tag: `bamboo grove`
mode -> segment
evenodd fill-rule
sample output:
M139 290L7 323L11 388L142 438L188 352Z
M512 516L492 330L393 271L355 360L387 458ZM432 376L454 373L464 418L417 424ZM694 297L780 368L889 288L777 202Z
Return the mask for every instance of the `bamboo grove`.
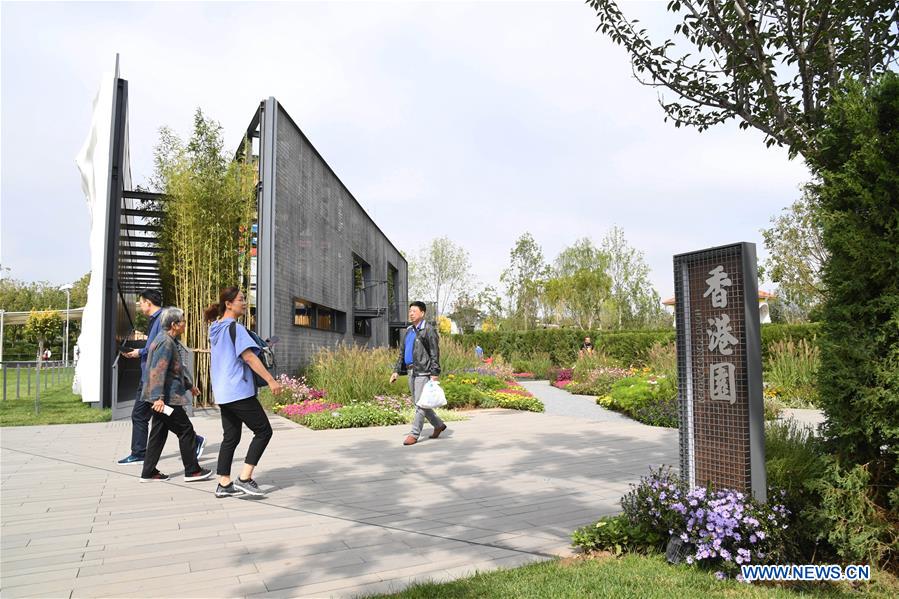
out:
M256 169L252 161L233 160L225 156L220 124L206 118L199 109L195 114L193 135L186 145L169 129L163 127L155 153L155 175L151 184L167 196L159 207L165 214L160 223L161 266L165 303L176 305L184 310L187 324L182 340L185 346L195 351L196 381L202 392L198 400L206 404L210 402L208 328L203 319L203 311L211 303L216 302L222 288L236 284L248 294L251 263L251 227L256 217ZM241 156L251 156L251 152L243 151Z

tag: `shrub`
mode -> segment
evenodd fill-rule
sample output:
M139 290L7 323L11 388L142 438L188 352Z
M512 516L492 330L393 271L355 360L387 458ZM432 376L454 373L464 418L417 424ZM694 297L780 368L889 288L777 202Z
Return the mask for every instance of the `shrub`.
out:
M620 379L612 385L610 393L597 399L599 405L621 412L638 421L648 425L674 428L678 426L677 391L677 380L661 375L652 375L645 374Z
M816 381L819 359L819 349L812 343L802 339L797 342L789 340L770 343L766 360L765 377L766 383L777 390L778 398L786 405L796 408L816 407L817 399Z
M827 462L821 440L815 436L810 428L798 424L792 420L771 423L766 426L765 443L767 486L783 490L781 500L791 514L788 524L792 532L786 540L786 558L793 563L810 563L814 557L825 559L834 554L826 542L822 543L819 537L824 525L822 519L814 512L820 501L820 495L814 488L827 470Z
M565 389L572 393L588 395L602 396L607 394L611 391L613 384L617 381L630 375L630 371L626 369L607 367L609 368L599 368L585 372L579 375L575 369L573 376L573 380L565 386Z
M588 372L602 368L615 368L621 365L618 361L605 354L602 350L597 349L592 352L585 352L579 355L574 364L574 378L578 380L586 377Z
M462 383L444 379L441 384L447 399L447 408L453 409L466 408L475 408L481 405L482 401L486 397L486 392L475 385Z
M779 418L784 406L776 396L770 398L766 393L763 399L764 419L767 421L777 420Z
M510 331L478 332L455 336L456 340L470 349L479 344L487 355L528 356L538 352L549 353L554 365L567 366L574 363L578 355L578 351L585 336L592 337L596 349L625 365L643 366L650 360L650 352L654 345L670 345L675 340L675 329L656 331L599 331L572 329L553 329L530 331ZM761 327L762 353L766 355L770 343L790 339L798 342L801 338L812 342L819 330L819 325L813 324L766 324Z
M656 374L662 374L673 379L677 377L677 362L676 347L674 343L663 344L661 343L656 343L648 350L645 365L652 372Z
M827 292L821 313L822 325L819 341L821 357L819 383L820 403L827 416L825 432L836 451L843 470L833 472L835 485L855 484L868 476L876 506L899 513L899 233L897 203L899 196L899 74L888 71L867 86L849 79L835 91L819 137L823 150L809 162L820 183L813 188L818 195L823 244L829 253L821 281Z
M872 476L868 465L859 464L844 468L833 457L827 457L825 473L820 480L810 482L811 488L820 495L820 506L812 509L815 517L823 523L821 535L833 546L837 554L846 561L857 563L863 562L895 568L899 559L899 522L895 516L876 504L876 488L871 485Z
M572 535L572 544L585 551L609 551L615 554L620 554L626 552L637 552L652 548L660 547L665 540L657 532L640 525L632 523L626 515L620 514L613 516L605 516L595 523L576 530Z
M336 410L310 414L304 417L303 424L313 430L351 428L374 426L386 426L407 423L405 416L393 410L371 404L357 403L343 406Z
M550 374L554 367L552 359L549 353L540 351L529 354L515 354L509 358L509 363L515 373L529 373L533 374L535 379L549 379Z
M820 539L823 523L814 511L821 499L815 487L828 467L821 440L815 436L810 428L797 424L793 419L782 422L771 422L765 428L765 465L769 487L782 490L781 500L790 512L789 524L791 532L785 541L786 558L793 563L809 563L816 557L823 559L833 555L832 549Z
M306 373L306 380L314 387L326 390L329 400L343 404L371 401L376 395L389 395L396 389L389 384L389 376L393 369L395 358L394 351L386 348L370 348L343 345L333 349L324 348L315 355Z
M441 371L445 373L456 372L479 367L481 364L473 350L467 346L462 344L453 337L445 336L441 336L439 343L439 350Z

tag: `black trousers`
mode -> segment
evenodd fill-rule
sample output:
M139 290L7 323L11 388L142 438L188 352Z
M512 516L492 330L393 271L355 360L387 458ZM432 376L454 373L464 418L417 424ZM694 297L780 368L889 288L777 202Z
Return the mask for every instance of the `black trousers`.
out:
M256 466L263 453L272 437L273 432L267 416L257 398L253 396L242 400L219 405L223 429L223 440L220 447L218 461L217 472L218 476L230 476L231 466L234 452L241 439L242 425L245 424L254 433L254 437L250 444L245 461L249 465Z
M148 478L154 474L169 432L174 433L178 437L181 456L185 470L185 474L192 474L200 470L196 455L196 435L191 422L182 406L171 406L173 410L172 414L168 416L163 413L152 411L152 425L150 430L148 443L143 465L142 478Z

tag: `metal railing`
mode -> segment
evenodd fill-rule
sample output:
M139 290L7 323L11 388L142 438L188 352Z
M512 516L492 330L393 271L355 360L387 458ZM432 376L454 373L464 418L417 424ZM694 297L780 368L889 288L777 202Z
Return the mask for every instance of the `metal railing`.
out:
M61 360L57 361L14 361L0 362L0 380L2 380L2 401L7 401L33 398L35 402L35 412L39 412L40 393L51 389L55 389L65 385L71 385L75 368Z

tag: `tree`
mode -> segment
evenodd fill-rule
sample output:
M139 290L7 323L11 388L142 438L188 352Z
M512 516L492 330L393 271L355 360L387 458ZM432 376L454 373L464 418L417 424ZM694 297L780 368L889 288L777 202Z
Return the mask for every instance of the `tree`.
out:
M548 272L544 259L542 250L530 233L526 232L516 240L515 246L510 253L510 265L501 275L500 282L506 286L506 294L509 300L509 316L514 326L527 330L535 327L538 319L542 292L542 283Z
M51 310L38 311L32 310L28 317L24 329L25 335L33 342L38 343L38 356L42 355L46 344L52 342L61 336L63 332L63 320L57 311Z
M630 246L626 240L622 229L614 226L602 241L601 249L608 256L609 262L608 272L611 279L611 292L616 317L614 325L616 329L631 328L644 328L664 325L668 317L661 308L660 297L649 281L649 268L645 261L643 253Z
M14 279L6 278L0 281L0 308L7 311L28 311L37 306L48 309L66 309L66 292L59 289L62 285L45 281L25 282ZM85 306L87 295L87 284L90 278L89 272L73 283L71 293L71 308Z
M826 292L822 313L819 378L820 400L827 419L825 433L844 466L867 465L878 504L885 508L891 500L894 515L899 517L899 75L888 73L869 89L851 80L835 96L821 136L822 151L812 165L818 180L813 189L820 200L823 245L830 254L821 276Z
M410 294L436 302L438 315L443 314L452 303L453 294L471 280L469 253L446 237L433 239L430 245L422 249L415 260L409 261Z
M614 0L588 0L600 20L597 29L628 50L636 79L642 84L667 89L677 97L673 100L658 98L668 120L702 130L734 118L742 129L754 128L764 133L767 145L786 145L792 155L812 156L819 148L818 132L833 90L846 75L866 83L895 65L899 43L896 24L899 13L895 0L772 0L721 2L702 0L670 0L666 10L681 17L674 30L678 43L669 39L656 45L636 20L628 20Z
M153 185L168 198L154 207L164 212L160 234L160 262L166 296L186 312L187 326L183 339L188 348L208 349L208 337L203 318L203 309L217 299L221 288L235 284L248 290L251 250L251 226L255 217L255 168L253 164L233 160L225 153L220 124L208 119L198 109L195 114L193 134L185 146L170 129L162 128L154 156L156 169L152 180ZM202 360L198 364L196 377L203 389L208 389L208 362Z
M466 333L473 332L478 324L485 318L484 312L482 311L477 297L472 295L468 292L462 290L458 295L454 303L453 310L450 317L457 325L462 332Z
M821 280L821 271L827 259L827 253L823 243L818 205L812 187L805 186L802 196L779 216L772 219L773 227L761 230L769 256L764 264L765 276L779 285L780 301L789 305L790 319L806 319L810 311L824 299L824 290Z
M598 327L604 315L611 307L611 288L612 282L607 272L609 265L609 257L594 246L588 238L583 238L561 252L555 261L551 275L543 286L547 303L558 324L570 323L582 329L592 329Z

